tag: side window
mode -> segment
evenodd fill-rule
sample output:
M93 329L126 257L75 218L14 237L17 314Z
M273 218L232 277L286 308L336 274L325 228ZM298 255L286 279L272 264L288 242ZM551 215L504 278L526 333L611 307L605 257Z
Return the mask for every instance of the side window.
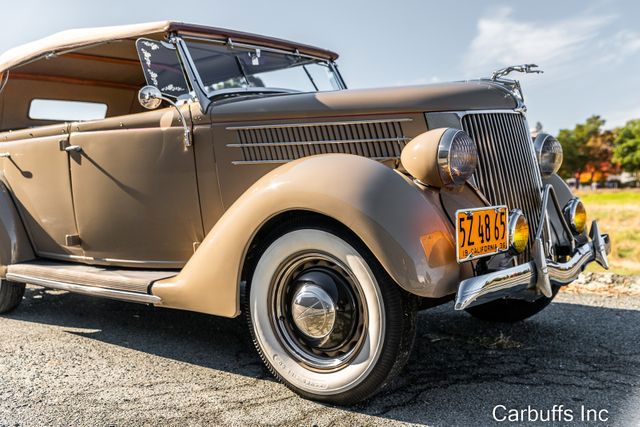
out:
M33 99L30 103L28 115L30 119L36 120L59 121L83 121L103 119L106 117L107 109L107 105L103 103L49 99Z
M142 66L147 84L155 86L165 95L174 98L188 94L189 90L174 46L165 42L141 38L136 41L136 47Z

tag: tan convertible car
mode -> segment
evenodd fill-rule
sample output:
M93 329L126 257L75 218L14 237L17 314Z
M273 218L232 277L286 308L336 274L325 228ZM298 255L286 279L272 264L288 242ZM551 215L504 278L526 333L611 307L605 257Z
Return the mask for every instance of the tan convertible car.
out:
M406 362L414 340L416 311L454 300L454 307L482 319L511 322L524 319L547 307L560 286L569 283L593 260L607 268L608 236L599 232L596 220L588 228L585 208L556 174L563 158L560 144L550 134L530 138L520 84L506 77L510 71L536 71L532 65L509 67L487 79L403 88L348 90L338 70L335 53L299 43L228 30L174 22L66 31L13 49L0 56L1 87L0 98L0 313L17 307L28 284L108 298L230 317L246 314L255 345L268 369L294 391L308 398L346 405L367 398L389 383Z

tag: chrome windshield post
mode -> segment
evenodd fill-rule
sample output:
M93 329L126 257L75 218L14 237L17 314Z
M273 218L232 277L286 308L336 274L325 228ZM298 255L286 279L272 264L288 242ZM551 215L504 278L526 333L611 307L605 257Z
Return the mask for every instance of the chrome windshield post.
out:
M345 81L342 76L335 61L329 61L329 65L332 72L336 78L340 85L342 90L346 90L347 86Z
M203 112L207 112L211 102L204 85L193 60L190 54L187 46L183 39L173 34L168 40L176 47L180 61L190 85L193 90Z

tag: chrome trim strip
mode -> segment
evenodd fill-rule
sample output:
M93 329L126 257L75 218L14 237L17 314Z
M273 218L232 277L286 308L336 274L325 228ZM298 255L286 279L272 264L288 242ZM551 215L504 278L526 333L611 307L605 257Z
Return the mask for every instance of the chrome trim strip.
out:
M517 110L511 109L488 109L486 110L468 110L449 112L457 115L461 118L467 115L472 114L522 114L522 112Z
M403 142L408 141L412 138L404 137L399 137L397 138L382 138L343 140L330 140L308 141L299 141L277 142L265 142L243 143L234 143L226 144L226 147L238 148L247 147L275 147L293 145L324 145L343 144L375 142Z
M481 109L479 110L470 110L448 111L443 111L425 112L424 114L428 117L434 115L454 115L458 117L458 119L462 119L464 116L472 114L523 114L520 111L512 109Z
M85 295L97 297L101 297L145 304L157 304L161 302L161 297L154 295L144 294L83 285L74 284L17 274L6 273L6 280L42 286L48 288L62 290Z
M363 124L388 123L410 122L414 120L411 118L399 118L397 119L364 120L362 120L327 122L316 122L294 123L281 124L261 125L230 126L225 128L227 130L260 129L294 128L301 127L326 126L342 125Z
M286 163L291 162L299 159L284 159L280 160L257 160L235 161L230 162L234 165L245 165L268 164L282 164ZM398 160L398 157L368 157L369 159L377 161ZM340 153L325 153L328 154L342 154ZM307 158L305 157L299 157L302 158Z
M36 254L45 258L50 258L64 260L84 261L92 264L107 265L137 266L138 267L146 265L154 265L158 268L176 269L184 267L186 261L168 260L133 260L109 258L97 258L78 255L64 254L60 254L43 251L40 251Z
M180 37L170 36L169 41L174 44L177 50L179 59L181 63L185 76L186 80L193 90L203 112L207 113L212 102L208 95L201 77L197 69L186 44Z
M287 55L291 55L293 54L298 56L316 60L323 62L333 62L330 58L300 53L297 48L292 50L280 49L258 44L239 42L234 41L232 38L210 38L202 36L197 36L191 35L187 32L178 30L177 33L182 39L189 40L203 41L215 44L226 45L243 49L258 49L265 51Z

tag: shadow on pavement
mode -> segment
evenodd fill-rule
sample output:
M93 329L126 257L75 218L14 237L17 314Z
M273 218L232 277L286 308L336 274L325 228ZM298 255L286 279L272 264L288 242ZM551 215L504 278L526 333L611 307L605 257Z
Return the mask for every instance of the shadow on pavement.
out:
M486 425L492 422L492 409L499 404L508 408L550 410L555 405L563 405L579 417L581 408L607 409L610 420L628 419L632 410L640 411L638 397L640 384L640 311L560 303L554 303L539 315L525 322L513 325L499 325L479 321L446 305L420 313L416 343L410 362L391 389L369 401L346 410L391 420L436 425ZM227 319L187 312L163 309L28 288L24 304L8 318L59 326L84 337L208 368L271 381L254 350L243 318Z

